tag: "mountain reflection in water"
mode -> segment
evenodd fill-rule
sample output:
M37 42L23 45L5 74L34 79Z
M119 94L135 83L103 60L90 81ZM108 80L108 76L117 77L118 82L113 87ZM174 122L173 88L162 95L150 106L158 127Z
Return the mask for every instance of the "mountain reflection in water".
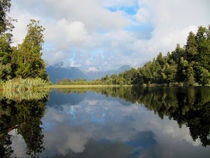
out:
M1 157L64 157L77 157L82 158L107 157L112 158L155 157L208 157L210 153L210 88L206 87L174 88L122 88L86 89L57 89L50 92L49 102L46 94L41 99L19 100L10 100L12 98L0 97L0 149Z

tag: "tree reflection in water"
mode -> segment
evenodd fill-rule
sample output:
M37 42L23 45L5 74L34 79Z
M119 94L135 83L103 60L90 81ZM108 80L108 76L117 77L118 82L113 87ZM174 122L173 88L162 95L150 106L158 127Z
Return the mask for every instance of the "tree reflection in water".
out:
M180 128L184 125L188 126L192 137L194 141L199 138L203 146L207 146L210 145L210 136L209 138L210 132L210 87L168 87L162 88L158 87L148 88L140 88L134 87L130 88L126 87L122 87L120 88L107 88L101 89L97 88L93 89L94 88L84 89L61 89L56 92L62 92L65 94L69 93L69 95L73 91L79 93L85 93L88 91L93 91L102 94L106 96L118 97L124 100L128 101L132 103L144 104L147 109L152 111L156 114L162 119L167 116L171 119L176 120L180 127Z
M153 88L121 87L121 88L75 89L57 89L57 92L67 94L71 94L73 91L79 94L89 91L100 93L108 97L108 96L117 97L130 102L134 104L138 103L141 107L142 103L148 110L155 111L153 112L163 119L166 115L170 119L176 120L180 127L184 125L188 126L193 140L200 139L204 147L210 145L210 94L210 87L203 87L161 88ZM48 95L44 95L41 99L36 99L31 98L28 100L24 99L14 100L3 97L0 98L0 149L1 157L10 157L13 153L11 136L10 131L16 129L17 134L21 135L27 147L26 153L32 157L39 157L39 155L44 149L44 136L42 132L42 122L41 120L45 113L46 105L48 99Z
M42 133L42 129L40 125L42 124L41 119L44 115L45 112L47 99L49 97L45 97L38 100L33 99L29 100L22 100L16 101L4 98L0 98L0 149L1 157L9 157L12 155L13 151L11 146L12 144L11 137L12 136L8 133L14 129L16 129L17 133L21 135L25 142L27 147L27 154L34 158L39 157L39 153L41 153L44 149L43 143L43 139L44 135Z

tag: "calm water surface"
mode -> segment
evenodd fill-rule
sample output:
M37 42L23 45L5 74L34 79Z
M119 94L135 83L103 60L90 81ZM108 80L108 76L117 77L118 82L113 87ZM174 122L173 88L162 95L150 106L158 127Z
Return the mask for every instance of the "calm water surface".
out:
M129 88L111 88L107 89L74 89L52 90L48 96L39 99L21 100L9 99L0 96L0 147L1 157L18 157L22 158L26 157L57 158L141 158L184 158L188 157L193 158L209 158L210 152L210 88L147 88L143 89Z

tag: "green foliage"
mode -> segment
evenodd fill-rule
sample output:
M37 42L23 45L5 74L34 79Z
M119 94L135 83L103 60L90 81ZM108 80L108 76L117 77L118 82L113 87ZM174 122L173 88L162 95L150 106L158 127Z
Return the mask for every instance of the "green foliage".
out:
M187 40L186 49L187 57L188 61L193 61L195 56L198 52L198 45L195 38L195 34L192 32L190 32L190 33Z
M1 34L7 31L8 30L10 25L8 24L10 24L8 18L7 20L6 14L10 9L11 4L11 0L1 0L0 3L0 34Z
M201 70L199 82L201 85L205 85L210 83L210 74L208 70L202 67L201 66L200 72Z
M41 49L42 51L42 43L44 42L43 37L43 33L44 29L43 27L39 25L39 21L33 20L31 20L31 22L28 26L28 32L23 42L19 47L16 53L16 57L17 61L16 60L17 66L16 76L19 77L25 78L32 77L37 77L47 80L46 68L45 63L43 59L41 59L42 54Z
M10 9L11 4L10 0L1 0L0 3L0 82L6 80L10 79L14 77L14 66L11 62L11 59L12 49L10 45L11 41L12 34L8 32L10 32L15 27L11 24L10 20L7 19L7 13Z
M7 40L5 36L1 35L3 36L0 36L0 80L5 80L10 79L14 77L11 61L11 56L12 50L10 46L10 44Z

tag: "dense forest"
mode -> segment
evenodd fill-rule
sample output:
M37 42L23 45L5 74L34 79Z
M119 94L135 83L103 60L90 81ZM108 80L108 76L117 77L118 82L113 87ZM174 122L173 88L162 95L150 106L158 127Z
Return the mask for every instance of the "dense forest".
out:
M136 69L132 68L132 69L119 74L114 74L110 76L107 75L99 80L97 80L86 82L86 80L79 79L71 82L71 79L65 79L62 81L57 81L57 84L106 84L133 85L152 84L181 85L206 85L210 84L210 26L207 28L200 26L196 34L190 32L185 46L182 49L178 43L175 50L170 53L169 51L165 57L161 53L155 58L151 61L147 62L144 66Z
M44 29L39 23L39 21L33 20L27 25L28 29L27 33L22 43L17 46L18 47L11 46L12 42L12 31L15 27L11 23L17 20L12 19L7 16L7 12L9 12L11 4L11 0L2 0L0 3L0 82L9 80L15 78L20 78L24 79L29 78L40 78L46 80L48 79L45 63L43 59L41 59L42 53L42 45L44 41L43 33Z

